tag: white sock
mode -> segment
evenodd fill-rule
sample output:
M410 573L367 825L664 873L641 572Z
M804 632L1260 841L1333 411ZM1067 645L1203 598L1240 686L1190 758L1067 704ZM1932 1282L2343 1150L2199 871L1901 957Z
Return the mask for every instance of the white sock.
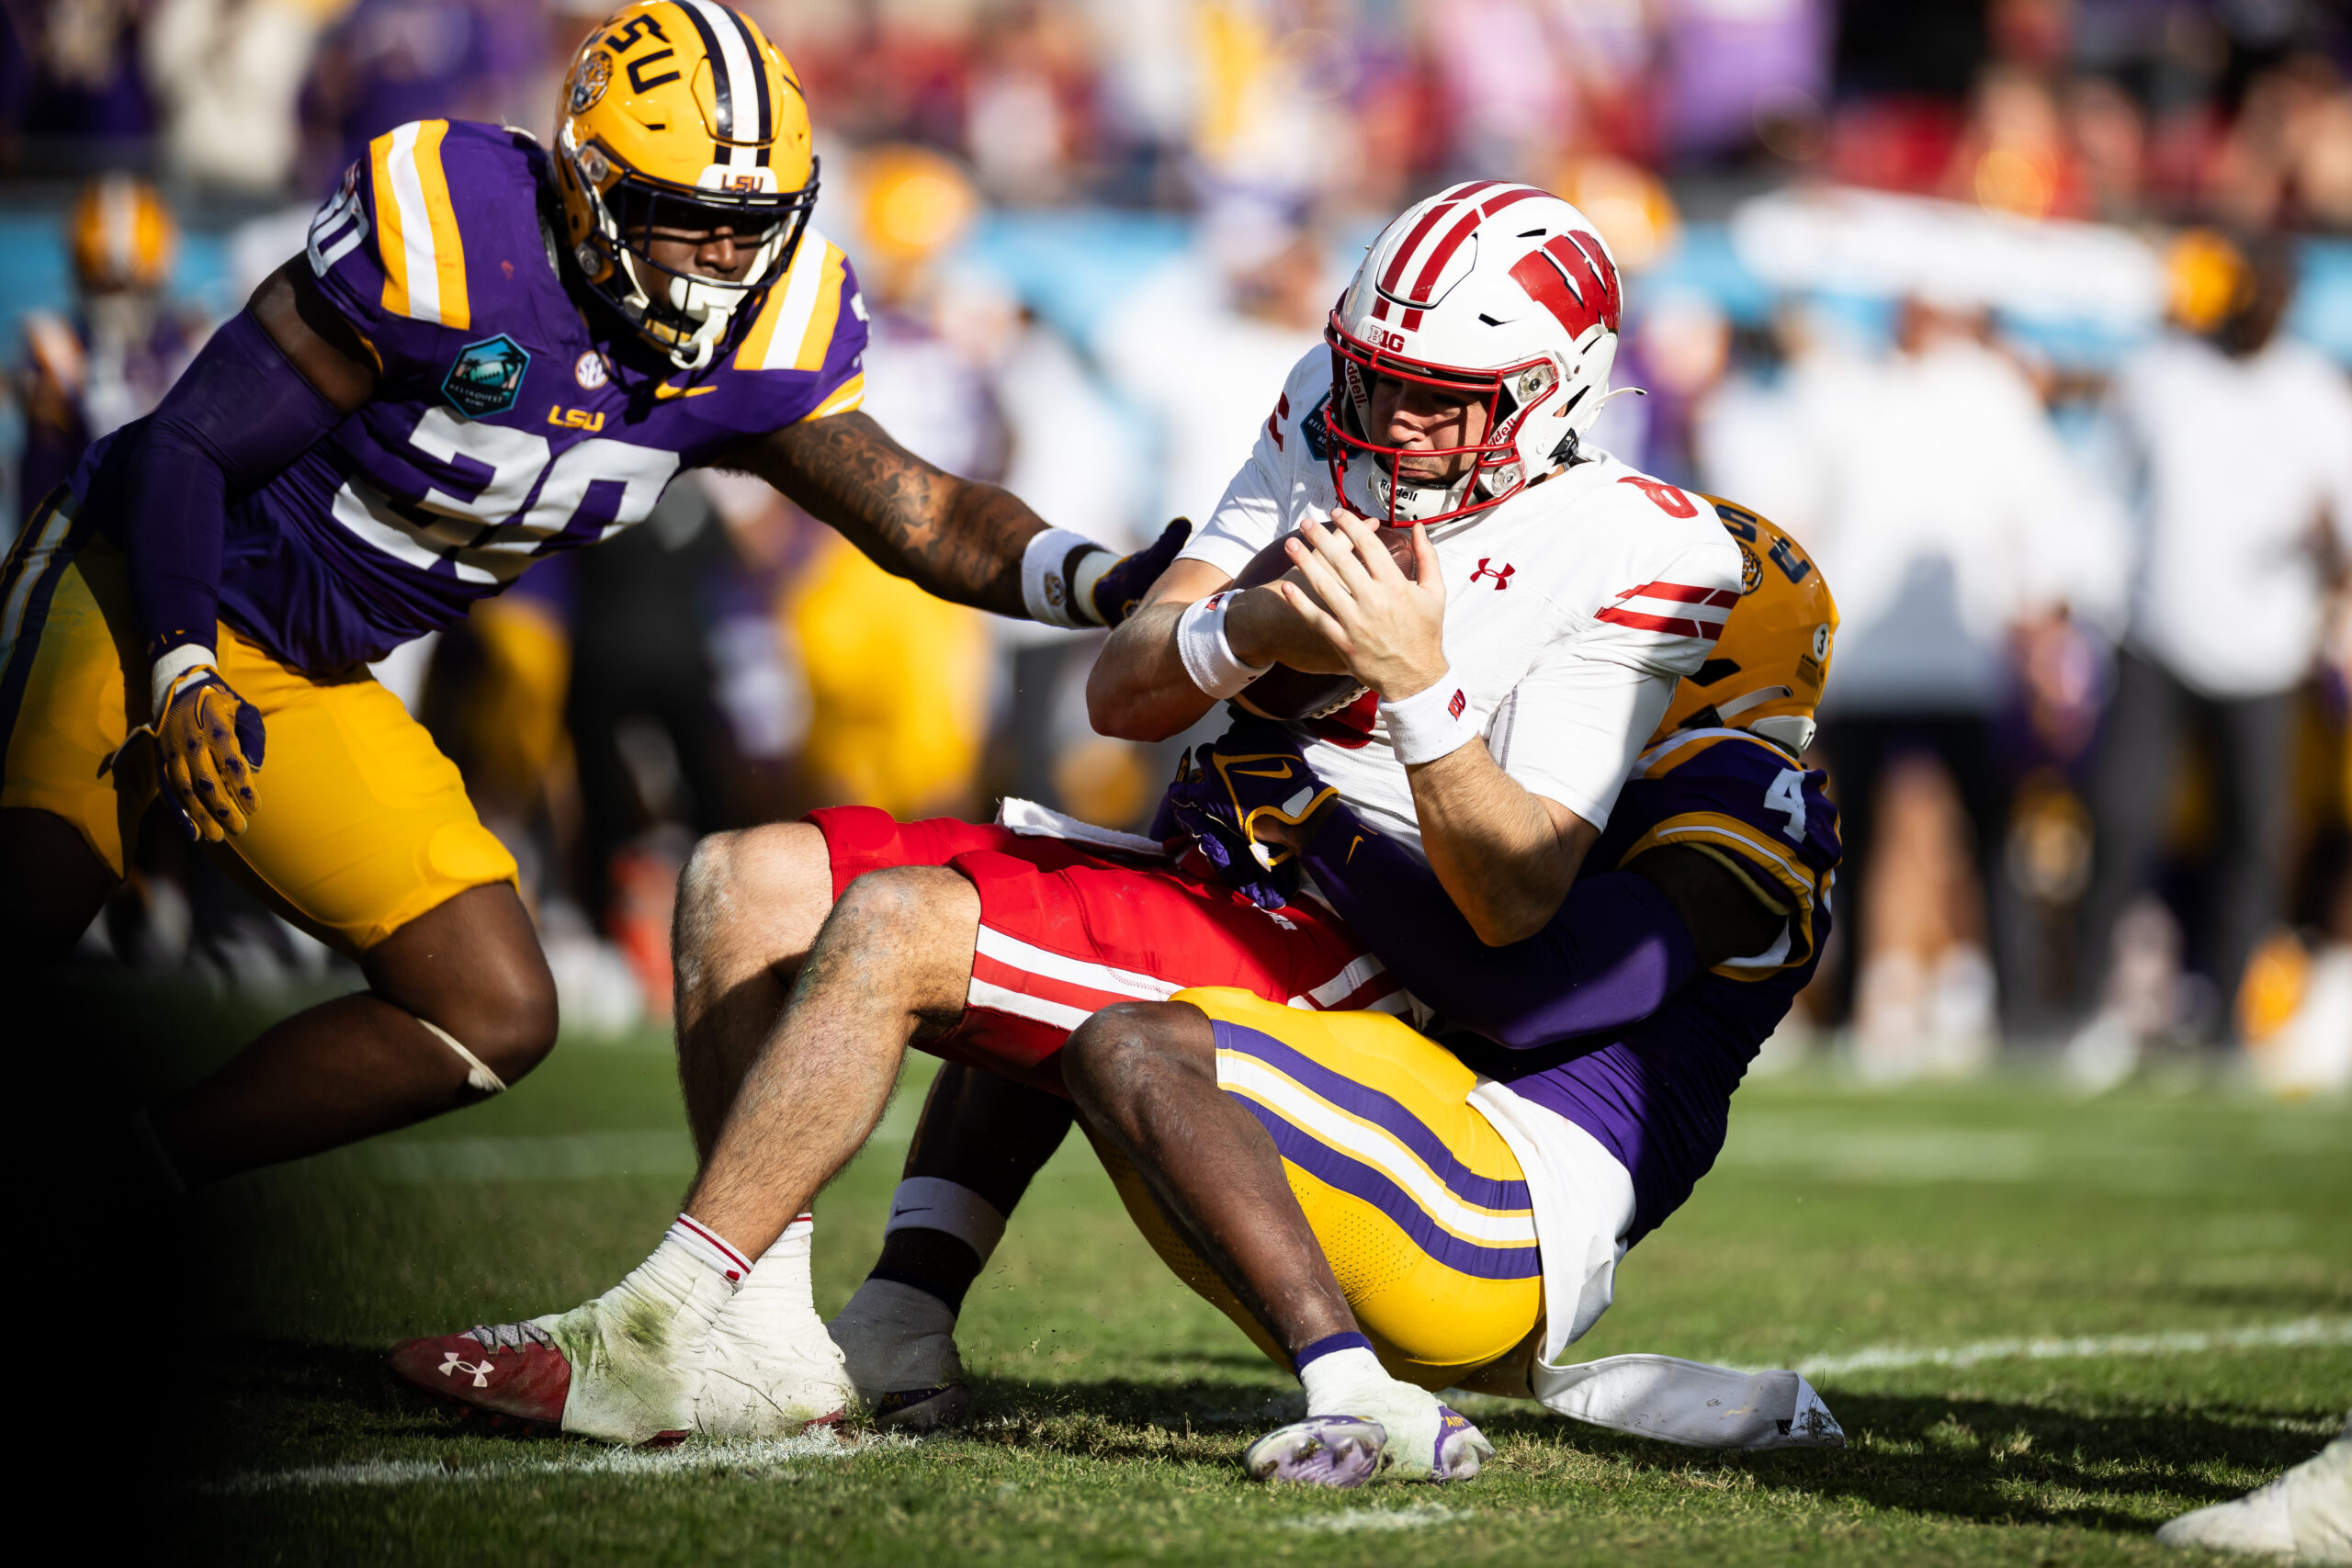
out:
M665 1234L663 1247L676 1243L684 1254L720 1274L739 1287L752 1272L752 1264L743 1255L714 1231L682 1213Z
M1306 1396L1308 1416L1366 1414L1366 1397L1385 1394L1395 1383L1360 1333L1333 1335L1305 1348L1297 1358L1298 1374Z
M760 1258L728 1309L728 1332L763 1347L806 1341L812 1335L821 1338L824 1326L814 1307L811 1277L813 1214L801 1213Z
M605 1296L633 1295L666 1305L689 1325L690 1331L709 1326L752 1270L746 1259L714 1232L681 1213L652 1253Z

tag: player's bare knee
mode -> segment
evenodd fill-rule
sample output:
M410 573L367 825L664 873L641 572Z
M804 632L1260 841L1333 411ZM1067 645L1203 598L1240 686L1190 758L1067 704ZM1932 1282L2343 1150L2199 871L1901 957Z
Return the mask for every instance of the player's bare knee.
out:
M829 924L871 940L899 943L916 942L949 929L957 905L968 901L977 916L977 895L960 874L936 866L899 866L869 872L852 882L836 905Z
M1063 1078L1081 1104L1099 1114L1135 1103L1178 1075L1215 1077L1213 1035L1204 1053L1200 1037L1206 1033L1206 1017L1188 1004L1138 1002L1112 1005L1094 1013L1073 1032L1063 1050Z
M560 1025L559 998L543 953L526 931L517 939L492 933L471 955L472 963L463 976L453 973L451 984L434 987L407 1004L411 1010L474 1068L485 1069L497 1087L510 1087L538 1066L554 1048Z
M706 974L726 975L777 964L796 964L831 902L831 866L820 831L807 824L772 824L707 835L696 844L681 874L673 925L673 954L682 986L691 990Z

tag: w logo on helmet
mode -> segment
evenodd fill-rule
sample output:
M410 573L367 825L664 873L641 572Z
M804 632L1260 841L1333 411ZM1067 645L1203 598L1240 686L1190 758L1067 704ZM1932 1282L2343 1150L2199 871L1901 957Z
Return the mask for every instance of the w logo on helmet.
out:
M1604 249L1590 237L1573 231L1553 237L1511 267L1510 275L1535 302L1553 313L1574 340L1598 323L1613 333L1618 328L1623 300L1621 278Z

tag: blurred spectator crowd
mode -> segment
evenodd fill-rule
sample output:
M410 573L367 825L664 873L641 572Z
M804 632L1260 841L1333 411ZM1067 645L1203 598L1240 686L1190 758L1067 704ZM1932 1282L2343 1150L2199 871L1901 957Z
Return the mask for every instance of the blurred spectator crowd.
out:
M1975 1071L2004 1039L2044 1045L2089 1089L2201 1044L2241 1044L2255 1073L2285 1089L2352 1079L2352 18L2324 0L746 0L808 86L825 175L818 221L854 259L874 319L867 408L908 446L948 468L1007 483L1051 522L1127 545L1212 506L1368 235L1417 195L1463 176L1542 183L1586 209L1633 277L1619 385L1597 439L1655 473L1763 510L1807 542L1838 595L1845 623L1819 745L1847 825L1838 944L1784 1045L1836 1035L1861 1071L1883 1077ZM906 813L980 812L1011 793L1124 827L1147 818L1169 756L1091 735L1080 694L1093 640L959 611L888 577L754 481L712 473L675 486L646 527L531 574L458 631L404 649L378 672L424 715L521 860L574 1025L617 1027L666 1006L670 888L694 834L852 798ZM150 407L214 318L299 245L308 209L374 135L426 115L497 119L548 134L558 85L602 0L7 0L0 9L0 270L23 317L1 437L7 533L87 441ZM141 963L267 977L324 961L150 825L141 872L90 942ZM69 258L48 285L31 248Z

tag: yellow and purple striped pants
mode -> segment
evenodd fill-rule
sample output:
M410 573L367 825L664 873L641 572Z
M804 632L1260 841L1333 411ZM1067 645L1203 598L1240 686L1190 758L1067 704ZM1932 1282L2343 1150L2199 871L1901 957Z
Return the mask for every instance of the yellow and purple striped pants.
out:
M1476 1076L1448 1052L1385 1012L1313 1012L1268 1003L1243 990L1203 987L1175 995L1208 1014L1215 1028L1218 1085L1250 1109L1281 1151L1287 1179L1361 1325L1392 1375L1436 1390L1476 1380L1480 1370L1516 1371L1544 1321L1543 1281L1530 1194L1518 1159L1467 1097ZM1097 1147L1133 1219L1182 1281L1229 1316L1285 1370L1290 1359L1163 1217L1146 1186L1118 1153L1098 1138Z

